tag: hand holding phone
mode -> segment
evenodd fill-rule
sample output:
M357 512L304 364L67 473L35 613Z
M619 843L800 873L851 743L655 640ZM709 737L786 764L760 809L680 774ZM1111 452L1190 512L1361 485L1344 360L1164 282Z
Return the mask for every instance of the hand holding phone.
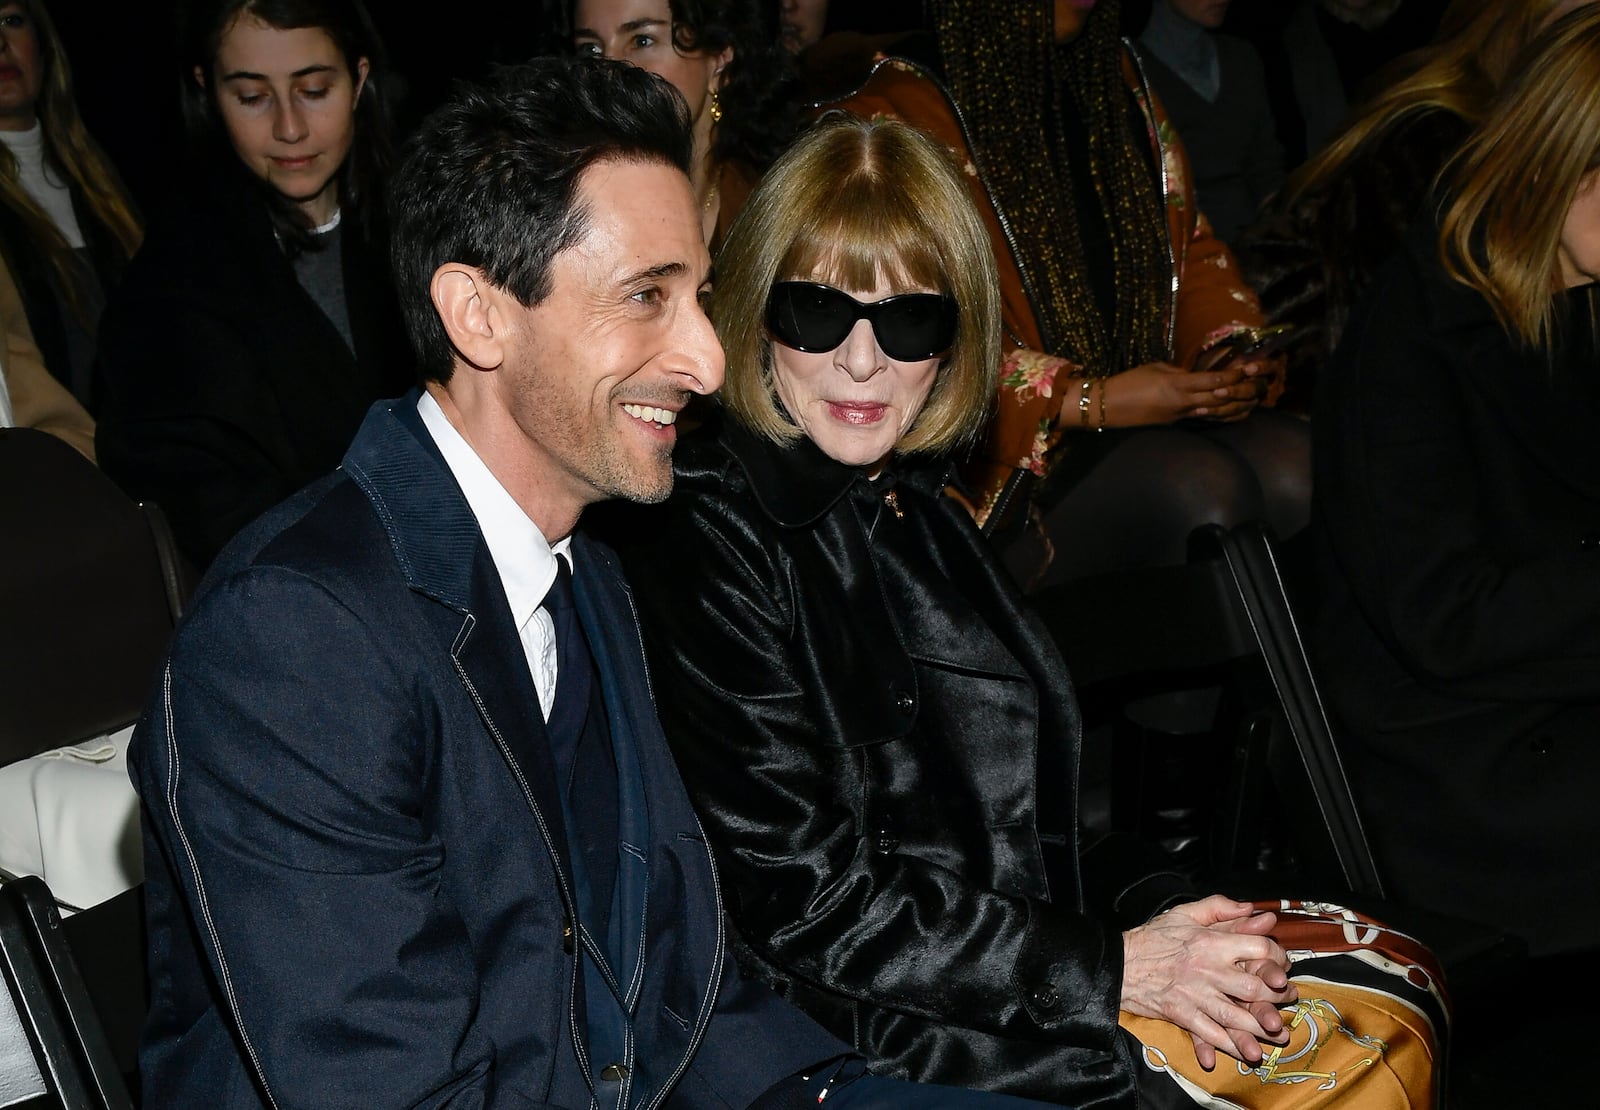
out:
M1254 327L1241 327L1224 335L1201 349L1196 355L1191 369L1198 371L1215 370L1235 360L1265 358L1280 351L1300 336L1300 330L1287 323Z

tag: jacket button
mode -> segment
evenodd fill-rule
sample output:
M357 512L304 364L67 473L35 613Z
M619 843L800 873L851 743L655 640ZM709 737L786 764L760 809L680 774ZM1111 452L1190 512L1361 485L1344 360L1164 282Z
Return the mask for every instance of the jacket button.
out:
M574 933L570 918L564 918L562 924L562 946L564 953L571 955L574 951Z
M896 694L895 702L896 708L900 711L902 715L910 716L915 708L915 699L909 692L901 691Z
M629 1070L624 1064L614 1063L603 1068L598 1075L601 1080L609 1082L619 1082L627 1076Z
M1030 999L1034 1007L1041 1011L1047 1012L1055 1010L1060 1005L1060 997L1054 986L1049 984L1044 984L1033 988L1030 993Z
M1530 745L1531 750L1537 755L1548 755L1553 751L1554 743L1551 737L1546 734L1541 734L1532 738Z
M874 835L873 846L876 852L886 855L895 852L899 846L900 841L891 827L885 826L879 828Z

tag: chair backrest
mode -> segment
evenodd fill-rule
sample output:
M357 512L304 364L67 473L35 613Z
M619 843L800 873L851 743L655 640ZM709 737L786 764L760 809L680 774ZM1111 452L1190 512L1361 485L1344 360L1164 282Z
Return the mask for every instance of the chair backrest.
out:
M30 428L0 431L0 594L0 765L121 728L137 718L190 585L190 576L177 556L164 520L154 507L136 504L89 462L57 438Z
M1035 606L1061 648L1074 680L1089 702L1103 689L1115 695L1143 694L1213 682L1227 684L1233 729L1229 785L1217 819L1213 860L1222 871L1247 869L1258 846L1268 775L1290 806L1295 851L1320 880L1337 879L1349 893L1382 899L1382 883L1287 601L1268 537L1260 525L1248 524L1231 529L1207 524L1191 536L1189 561L1182 565L1113 572L1065 584L1034 595Z
M0 1085L0 1093L22 1105L56 1105L85 1110L132 1110L132 1100L63 932L62 920L44 880L29 875L0 885L0 969L6 990L0 1004Z
M1227 566L1235 608L1247 619L1272 683L1298 766L1288 765L1289 751L1278 741L1270 753L1279 787L1312 807L1319 816L1326 840L1311 842L1325 849L1351 893L1373 898L1385 898L1384 888L1296 622L1270 538L1263 524L1248 521L1229 530L1215 524L1201 527L1191 539L1191 559L1220 559Z

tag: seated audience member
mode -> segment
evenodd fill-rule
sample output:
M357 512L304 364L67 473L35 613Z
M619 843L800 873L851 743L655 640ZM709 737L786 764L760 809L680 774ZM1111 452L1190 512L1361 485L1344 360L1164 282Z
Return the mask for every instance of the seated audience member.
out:
M1398 248L1407 228L1419 214L1441 167L1484 113L1488 102L1504 80L1514 55L1555 15L1591 0L1455 0L1444 16L1435 42L1396 61L1377 81L1378 88L1327 146L1291 176L1283 191L1235 245L1247 276L1260 292L1271 319L1295 326L1297 337L1290 349L1289 378L1307 395L1340 340L1350 314L1365 291L1376 268Z
M380 44L360 0L194 0L185 29L185 110L203 154L191 176L179 183L174 205L153 228L103 317L101 336L103 383L98 444L102 467L134 497L161 505L185 554L201 569L243 524L337 464L372 400L402 392L411 380L391 285L383 262L381 192L389 156Z
M146 1106L738 1108L1011 1108L1033 1103L870 1077L859 1057L760 984L741 981L727 953L716 869L655 717L628 591L613 554L574 529L586 505L610 497L658 501L671 490L675 413L722 381L723 356L702 307L711 271L689 182L691 135L680 99L644 72L611 62L558 58L504 71L490 86L466 86L422 124L392 182L393 262L424 389L372 407L340 469L263 517L225 549L182 625L129 755L144 806L152 999L141 1059Z
M7 269L0 265L0 328L4 328L4 346L0 353L0 426L31 427L55 435L94 462L94 421L69 391L48 372L32 336L21 296Z
M1375 278L1349 325L1318 395L1316 524L1325 602L1312 638L1326 697L1355 755L1349 762L1386 875L1398 896L1523 934L1537 954L1597 947L1593 894L1600 877L1594 845L1600 840L1600 750L1593 741L1600 724L1600 545L1595 541L1600 512L1600 294L1600 5L1562 16L1534 41L1443 175L1439 201Z
M635 64L669 81L687 101L694 124L695 147L692 176L707 242L715 252L756 181L792 136L798 119L790 62L783 47L774 0L559 0L558 17L568 22L576 51Z
M11 71L0 94L0 255L20 293L29 327L47 368L85 408L92 405L92 375L98 327L105 300L141 241L141 228L132 203L110 161L84 127L75 102L69 62L44 0L8 0L0 5L0 64Z
M893 115L932 133L954 151L987 222L1002 284L1005 340L996 415L964 476L977 495L976 517L999 528L1007 564L1028 589L1105 570L1183 562L1190 531L1202 523L1266 519L1284 538L1301 530L1309 511L1309 434L1302 421L1267 409L1277 390L1272 362L1244 356L1202 365L1201 348L1261 323L1257 301L1196 205L1189 160L1119 37L1117 0L1072 4L1038 0L930 0L941 75L907 54L863 60L849 96L828 103L865 117ZM1039 529L1013 530L1028 514L1027 497Z
M938 143L900 122L834 115L815 126L768 172L720 254L713 313L728 359L720 436L686 439L677 451L677 488L664 507L616 514L624 562L636 592L662 722L721 866L731 919L748 966L895 1076L998 1090L1068 1105L1187 1105L1189 1090L1251 1102L1299 1053L1312 1050L1350 1104L1428 1105L1436 1047L1425 1016L1442 1021L1425 950L1343 911L1276 902L1253 906L1218 894L1193 902L1175 874L1105 862L1116 843L1080 844L1077 822L1078 712L1061 659L961 503L945 495L951 451L979 433L994 388L1001 319L992 249L961 174ZM1306 1014L1345 1014L1311 1040ZM1377 946L1344 943L1348 924ZM1384 969L1358 987L1363 960Z
M1253 221L1262 202L1275 193L1283 181L1284 165L1261 63L1251 45L1234 36L1216 33L1228 11L1229 0L1154 0L1148 22L1138 38L1147 75L1174 128L1183 139L1194 170L1197 199L1219 238L1231 244L1239 231Z

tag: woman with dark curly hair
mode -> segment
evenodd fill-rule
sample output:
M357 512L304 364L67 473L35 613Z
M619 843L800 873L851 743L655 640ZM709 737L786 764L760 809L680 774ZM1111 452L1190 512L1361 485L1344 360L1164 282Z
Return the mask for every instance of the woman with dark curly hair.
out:
M689 106L694 136L692 183L701 205L705 239L714 252L758 179L791 139L798 119L791 93L791 64L780 37L777 3L767 0L562 0L557 17L564 20L577 52L622 60L660 75L677 89Z

